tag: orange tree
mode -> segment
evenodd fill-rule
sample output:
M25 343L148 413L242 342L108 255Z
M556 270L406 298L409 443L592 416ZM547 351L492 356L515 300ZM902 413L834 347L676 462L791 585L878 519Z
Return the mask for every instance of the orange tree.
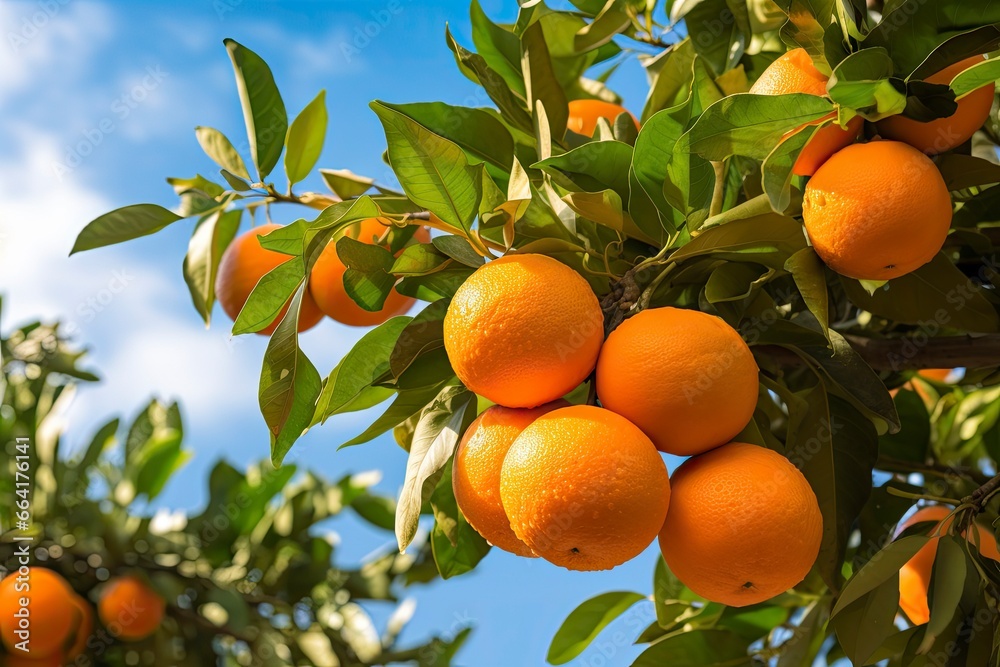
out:
M9 574L0 582L0 665L173 665L381 665L386 663L447 666L470 629L456 627L451 636L408 647L398 647L396 639L414 611L408 603L400 604L381 635L362 605L377 601L395 606L407 585L436 577L428 545L409 557L385 551L356 569L334 566L335 545L316 525L347 510L376 526L391 532L394 500L370 491L378 476L367 472L331 482L290 465L276 470L265 461L242 472L223 460L214 465L207 481L205 508L200 512L151 514L147 509L192 453L184 444L180 406L153 400L128 424L112 418L69 456L61 426L64 411L79 382L98 381L92 371L81 365L84 352L67 341L59 325L34 322L7 331L0 339L2 403L0 407L0 440L9 454L0 468L0 489L11 501L0 507L3 539L0 543L0 563ZM16 612L25 605L32 615L26 654L18 648ZM28 588L14 588L20 579Z
M611 567L640 553L659 531L664 558L656 566L652 592L613 592L585 602L567 617L547 655L554 665L574 659L609 621L646 596L655 602L657 620L637 639L648 646L635 665L804 665L847 658L856 665L1000 665L996 544L1000 342L995 254L1000 193L994 92L1000 60L983 57L1000 47L1000 4L962 0L748 0L574 0L566 10L523 2L514 24L497 24L472 2L473 50L444 34L461 72L484 89L490 108L374 101L399 191L345 168L319 169L330 194L296 191L319 158L328 117L322 93L290 122L271 71L256 52L227 39L250 141L247 157L214 128L198 128L197 139L221 168L218 177L169 178L182 203L175 212L149 203L121 208L92 221L77 238L75 252L126 241L186 219L195 223L184 274L198 312L208 321L214 298L232 299L228 246L242 221L288 203L314 209L306 218L249 239L281 260L240 273L253 287L232 300L235 335L273 329L263 362L259 396L277 467L301 433L339 414L392 402L348 447L390 432L410 456L394 522L400 550L411 544L421 513L433 514L432 558L445 578L469 571L495 542L576 570ZM324 379L300 346L298 332L314 324L319 293L346 297L322 312L348 323L347 307L369 313L372 328ZM650 87L641 113L629 116L607 80L629 57L642 61ZM653 449L689 457L668 486ZM936 505L950 520L906 520L921 505ZM396 316L408 298L426 302L415 316ZM918 371L961 367L959 382ZM270 178L283 155L287 189Z

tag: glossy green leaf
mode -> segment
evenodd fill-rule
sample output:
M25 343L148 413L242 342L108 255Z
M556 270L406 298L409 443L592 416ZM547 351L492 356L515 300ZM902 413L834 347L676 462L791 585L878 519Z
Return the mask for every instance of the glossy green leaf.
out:
M654 644L647 649L632 663L632 667L661 667L666 664L672 667L749 667L753 664L748 652L748 642L735 633L726 630L706 629L689 631L668 637Z
M262 181L275 167L281 154L288 127L287 113L270 69L259 55L231 39L223 40L235 71L237 87L241 100L251 153L259 175Z
M188 250L183 263L183 274L196 309L202 316L207 326L210 322L212 309L215 301L215 284L217 271L222 255L235 236L239 227L242 212L238 209L213 214L199 222L189 242Z
M70 254L124 242L154 233L183 218L162 207L152 204L140 204L120 208L100 216L87 224L77 237Z
M249 173L242 158L227 137L218 130L210 127L198 126L195 130L198 142L207 155L211 158L221 167L232 174L245 179L250 179Z
M284 161L285 169L290 185L299 182L306 178L318 161L324 142L327 128L328 116L325 101L325 91L321 91L302 111L293 121L287 130L286 149Z
M558 665L567 663L582 653L607 625L616 619L637 603L647 598L643 594L633 592L618 591L601 594L582 603L569 614L555 634L548 650L547 660L550 664Z
M390 252L383 247L353 239L348 236L342 236L336 243L337 255L348 269L344 272L343 282L346 293L361 308L370 312L377 312L381 310L396 281L396 277L390 273L395 260Z
M430 499L435 522L431 535L432 554L439 573L444 580L470 572L491 549L489 543L471 527L458 507L452 487L452 465L449 461Z

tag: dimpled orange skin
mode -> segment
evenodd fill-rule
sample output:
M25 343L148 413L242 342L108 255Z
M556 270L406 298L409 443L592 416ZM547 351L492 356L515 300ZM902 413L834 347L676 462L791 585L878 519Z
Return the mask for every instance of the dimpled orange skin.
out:
M257 238L282 226L269 223L254 228L237 237L225 251L219 265L215 289L218 301L231 320L235 321L257 283L265 275L278 266L290 260L290 256L263 248ZM303 296L298 327L299 332L307 331L319 323L323 315L307 291ZM287 304L271 324L257 333L271 336L287 311Z
M929 622L930 614L928 602L928 593L939 538L946 533L952 519L945 520L951 512L944 506L935 505L921 508L901 523L895 532L897 536L911 526L923 522L937 521L939 523L927 533L937 532L937 536L928 541L899 571L899 606L914 625L921 625ZM996 561L1000 561L1000 554L998 550L995 536L982 525L976 524L979 535L979 547L981 555Z
M309 291L321 311L334 320L352 326L376 326L395 316L407 313L415 303L415 299L402 295L394 289L390 291L382 309L374 312L365 310L356 304L347 293L342 280L347 268L336 253L336 242L332 241L323 251L313 267L310 278ZM387 227L374 218L363 221L348 231L347 235L360 241L370 243L382 237ZM430 239L429 231L425 228L420 228L414 233L414 238L421 243L427 243Z
M126 641L139 641L153 634L161 623L165 612L165 601L145 582L137 576L124 576L113 580L109 583L102 594L98 604L98 614L104 626L118 632L117 637Z
M489 262L474 272L457 291L449 306L443 323L445 348L455 373L469 389L495 403L509 407L535 407L562 397L581 383L593 371L603 339L603 314L596 296L584 278L567 266L550 257L537 254L512 254Z
M892 116L884 119L877 124L879 134L884 138L905 142L923 152L932 155L948 151L966 142L986 121L992 108L995 92L995 84L989 84L968 94L957 102L958 108L951 116L924 123L901 115ZM927 78L926 82L947 85L961 72L983 61L982 56L975 56L954 64Z
M609 336L602 349L596 372L597 393L603 406L627 418L642 429L662 452L683 456L698 454L728 442L745 428L753 416L758 396L758 368L749 348L737 332L720 318L693 310L665 307L645 310L626 320Z
M582 99L569 101L569 117L567 123L567 129L579 134L589 137L593 136L600 118L605 118L612 126L619 115L626 112L632 117L637 129L641 128L639 122L626 108L616 104L594 99Z
M17 590L18 574L15 570L0 582L0 637L4 646L10 654L15 654L16 646L22 639L15 634L19 627L19 619L14 615L22 609L21 598L28 598L27 608L30 614L30 635L29 652L32 659L46 658L62 651L78 621L78 613L71 603L71 598L74 594L67 581L54 571L39 567L30 567L27 576L28 590Z
M526 427L539 417L558 408L569 407L569 403L562 399L534 408L508 408L497 405L490 407L477 417L466 432L456 451L453 473L453 490L459 507L471 526L491 544L516 555L527 557L535 557L530 548L518 539L511 528L500 497L500 477L504 459L514 441Z
M803 93L823 97L827 96L828 77L816 69L808 53L802 47L786 52L765 69L750 90L750 94L773 95ZM811 176L834 154L857 139L863 127L863 118L856 116L847 123L846 131L836 124L828 125L817 131L800 153L793 167L793 173L802 176ZM835 117L835 113L816 122L817 124Z
M890 141L875 141L849 146L832 157L806 185L803 203L803 219L812 244L819 257L833 270L845 277L868 280L890 280L910 273L932 260L943 246L952 220L952 203L948 188L934 163L928 157L905 143Z
M764 447L734 442L687 461L677 469L671 479L672 491L671 507L659 537L660 546L669 569L694 592L714 602L737 607L758 603L779 595L801 582L816 561L822 537L822 517L815 495L801 472L785 457Z
M611 569L639 555L652 542L663 523L670 501L670 482L664 462L649 439L638 428L619 415L595 406L583 405L559 409L542 416L525 429L510 448L501 471L501 498L515 534L540 557L567 569L587 571Z

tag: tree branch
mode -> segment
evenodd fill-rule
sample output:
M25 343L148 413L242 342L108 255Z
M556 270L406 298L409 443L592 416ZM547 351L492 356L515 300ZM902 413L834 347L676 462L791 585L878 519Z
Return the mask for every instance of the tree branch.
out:
M890 371L919 370L931 368L980 368L1000 365L1000 334L972 335L931 338L927 337L918 338L905 337L878 339L852 335L844 336L863 359L875 370ZM771 345L764 345L757 348L764 351L778 363L785 366L799 366L802 362L796 354L782 347Z

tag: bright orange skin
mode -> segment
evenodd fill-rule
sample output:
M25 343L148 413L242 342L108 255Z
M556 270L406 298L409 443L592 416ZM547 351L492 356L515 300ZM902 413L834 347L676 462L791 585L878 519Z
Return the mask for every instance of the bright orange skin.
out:
M877 124L879 134L884 138L904 142L929 155L943 153L965 143L986 121L992 108L995 92L995 84L989 84L968 94L957 102L958 108L953 115L925 123L898 115L885 118ZM947 85L960 73L983 61L982 56L975 56L954 64L927 78L926 82Z
M407 313L416 301L412 298L402 295L394 289L390 292L381 310L373 312L365 310L356 304L347 293L344 287L343 279L348 267L339 259L336 250L336 240L329 243L315 263L310 276L309 291L321 311L336 321L352 326L376 326L395 316ZM363 221L351 228L346 235L367 243L373 242L382 237L386 230L386 226L373 217ZM420 227L414 235L415 240L425 244L430 241L429 230Z
M588 137L592 137L597 128L599 119L603 118L613 125L617 117L623 113L629 113L635 124L638 131L640 124L633 114L623 107L616 104L594 99L581 99L569 101L569 117L567 123L567 129Z
M30 567L27 577L28 591L17 591L17 571L13 572L0 582L0 639L9 653L17 655L16 644L22 640L15 633L20 621L15 615L22 607L19 602L21 598L27 598L30 624L29 657L33 659L46 658L62 651L78 622L78 613L70 601L74 593L66 580L54 571L40 567Z
M144 581L136 576L124 576L113 580L107 585L98 603L98 614L103 624L119 638L125 641L138 641L146 638L154 633L163 620L166 605L164 600Z
M609 336L602 349L597 366L597 393L604 407L624 416L642 429L662 452L683 456L698 454L728 442L745 428L753 416L758 396L758 368L751 352L738 333L720 318L693 310L665 307L645 310L626 320Z
M816 69L808 53L802 47L786 52L765 69L750 90L750 94L773 95L803 93L823 97L827 96L828 77ZM856 141L863 127L863 120L859 115L848 121L846 130L835 124L828 125L817 131L800 153L793 167L793 173L802 176L811 176L836 152ZM816 121L817 125L836 116L832 115Z
M586 280L569 267L550 257L537 254L510 254L478 268L455 293L444 320L444 344L453 369L468 388L496 403L509 407L535 407L562 397L580 384L594 368L603 340L603 314L597 298Z
M500 497L500 478L504 459L514 441L526 427L539 417L558 408L569 407L569 403L561 399L532 409L508 408L497 405L490 407L476 418L466 432L456 451L453 472L453 490L459 507L471 526L493 545L520 556L535 557L530 548L518 539L511 528Z
M888 280L908 274L932 260L943 246L952 220L952 203L948 188L936 166L927 156L905 143L890 141L875 141L850 146L840 151L825 164L806 185L803 203L803 219L815 251L830 268L846 277L869 280Z
M932 521L939 522L929 533L938 532L900 570L899 575L900 607L914 625L921 625L929 622L930 614L928 602L928 594L938 541L947 531L953 519L946 519L951 512L948 508L938 505L923 507L900 524L896 531L897 536L910 526L918 523ZM982 556L1000 562L1000 554L998 550L995 536L984 526L975 524L979 535L979 548Z
M79 611L79 624L76 629L75 634L75 639L68 653L68 657L71 659L83 653L86 648L87 643L94 630L94 612L87 600L75 594L72 599L73 603Z
M735 442L688 460L677 469L671 479L673 493L670 510L659 537L660 548L671 571L694 592L714 602L740 607L765 601L782 593L800 583L814 564L820 548L823 519L814 493L801 472L785 457L764 447Z
M258 226L237 237L225 251L219 265L215 288L218 301L230 319L234 321L245 304L254 288L262 277L278 266L291 259L288 255L265 249L260 244L258 238L282 226L270 223ZM303 296L298 327L299 332L307 331L319 323L323 315L307 291ZM257 333L268 336L272 334L287 311L287 304L271 324Z
M514 441L502 467L500 488L502 501L515 534L539 556L566 569L590 571L610 569L639 555L655 538L665 518L670 501L670 482L665 464L650 440L635 426L619 415L599 407L580 405L555 410L535 420Z

